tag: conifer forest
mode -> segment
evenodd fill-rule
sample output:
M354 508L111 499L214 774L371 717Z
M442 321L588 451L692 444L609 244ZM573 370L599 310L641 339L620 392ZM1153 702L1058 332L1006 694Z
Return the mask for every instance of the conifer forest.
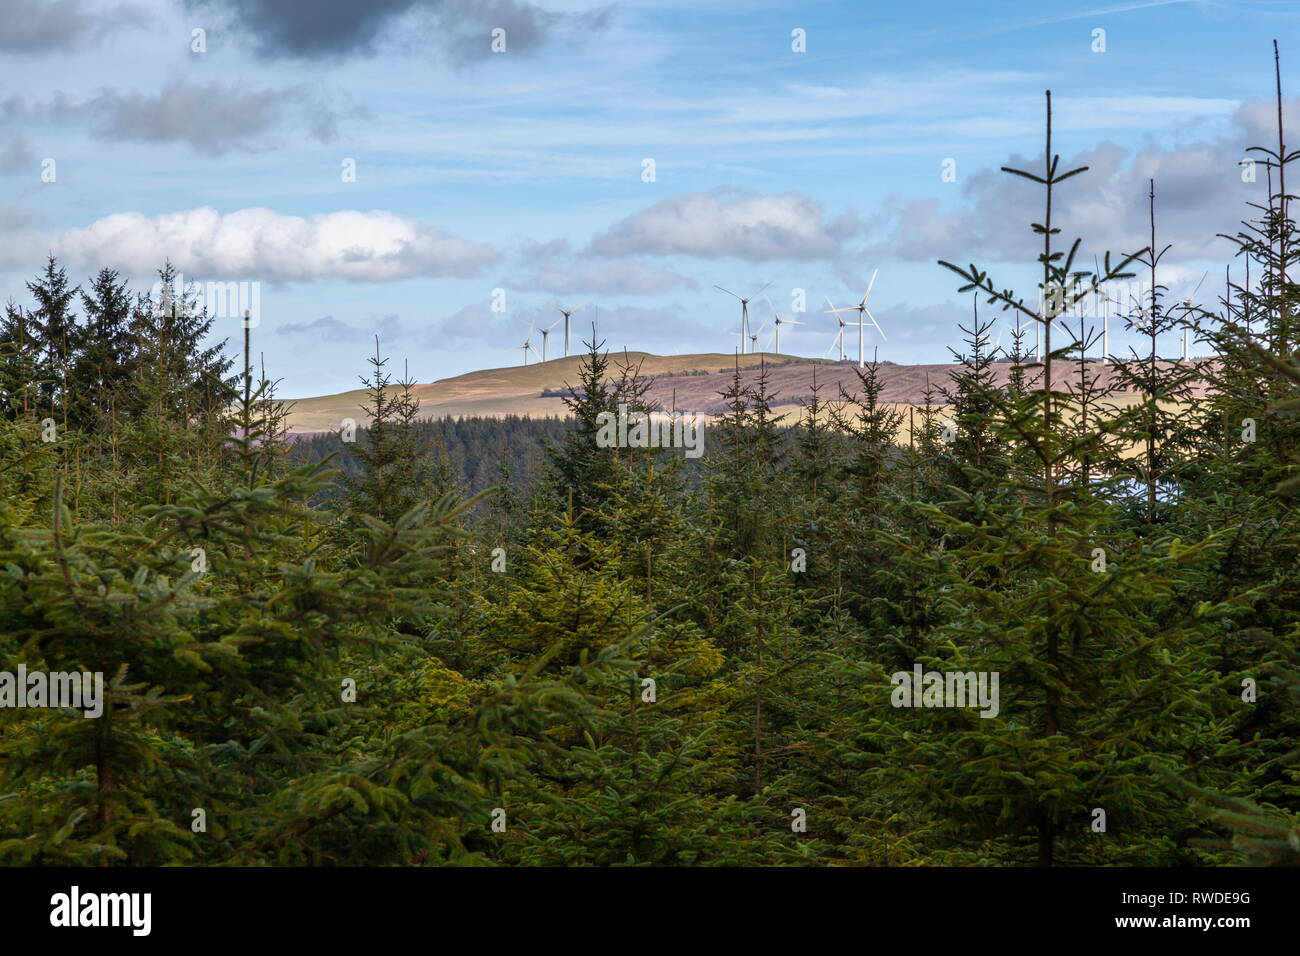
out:
M1035 213L996 224L1034 249L1010 279L999 255L936 243L927 283L954 297L944 367L915 402L887 399L883 343L847 359L867 320L840 332L840 362L787 366L809 373L795 396L773 381L785 353L740 347L707 415L665 405L641 362L581 311L573 317L574 373L558 391L564 413L434 417L420 407L421 356L371 330L353 338L351 380L362 388L351 425L298 433L276 363L275 321L225 321L181 273L188 249L166 252L143 274L107 258L88 269L65 247L29 247L0 319L0 865L7 867L1099 867L1196 869L1300 865L1300 242L1296 118L1283 84L1290 41L1255 51L1268 137L1236 145L1256 182L1252 201L1222 210L1218 235L1184 236L1162 222L1162 180L1153 173L1127 201L1142 219L1143 248L1098 248L1065 201L1095 173L1060 156L1062 104L1040 89L1022 133L999 134L1010 164L991 173ZM1219 239L1232 250L1195 299L1171 292L1179 245ZM734 300L700 289L700 308L731 323ZM1082 307L1108 296L1107 331Z

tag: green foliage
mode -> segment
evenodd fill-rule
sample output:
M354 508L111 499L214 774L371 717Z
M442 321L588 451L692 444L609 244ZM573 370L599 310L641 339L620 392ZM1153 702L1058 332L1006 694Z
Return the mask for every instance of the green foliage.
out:
M1043 330L1043 354L1027 356L1019 327L1002 357L976 310L949 378L904 412L886 403L876 361L832 399L816 383L797 424L783 420L767 363L735 369L699 463L675 449L603 447L596 439L605 415L654 413L640 368L589 343L563 419L423 422L411 373L395 381L376 344L357 443L285 435L286 412L244 329L242 375L212 335L214 322L166 264L157 302L103 269L79 292L53 258L0 320L0 670L102 675L102 713L88 717L72 706L0 707L0 865L1118 865L1293 864L1300 860L1300 779L1297 775L1300 609L1295 244L1283 174L1292 156L1270 151L1279 187L1237 239L1258 280L1233 287L1222 316L1162 302L1151 186L1152 246L1079 271L1080 241L1061 247L1051 197L1084 169L1062 172L1052 151L1050 105L1042 171L1007 170L1044 190L1039 310L975 265L955 267L965 290ZM1084 327L1061 345L1061 313L1137 265L1151 272L1152 297L1123 317L1153 340L1187 328L1221 357L1197 370L1145 353L1119 364L1115 378L1138 399L1122 412L1107 405ZM898 695L915 670L999 680L994 707ZM1189 400L1197 375L1212 389Z

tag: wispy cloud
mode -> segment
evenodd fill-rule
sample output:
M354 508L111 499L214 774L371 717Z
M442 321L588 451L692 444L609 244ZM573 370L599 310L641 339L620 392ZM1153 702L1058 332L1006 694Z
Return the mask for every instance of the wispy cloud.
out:
M147 12L140 5L129 3L114 4L90 2L86 0L0 0L0 52L32 54L73 49L87 42L119 29L143 26L147 21Z
M294 130L324 143L335 139L342 119L366 115L364 111L351 104L345 95L335 93L328 98L320 91L304 85L256 89L220 82L198 83L174 76L152 94L106 87L81 100L59 90L37 101L11 95L1 105L6 118L31 124L50 120L69 119L93 126L98 137L109 140L151 143L181 142L205 154L219 154L232 150L267 151L281 144Z

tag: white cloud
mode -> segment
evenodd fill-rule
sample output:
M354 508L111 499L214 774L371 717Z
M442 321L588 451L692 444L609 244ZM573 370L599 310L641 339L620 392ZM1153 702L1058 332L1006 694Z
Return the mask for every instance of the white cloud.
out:
M449 236L417 220L384 211L341 211L300 218L261 208L248 208L223 215L208 206L151 218L135 212L113 214L62 235L53 245L58 256L75 265L92 269L106 264L134 274L149 274L168 258L183 272L197 277L276 281L340 278L361 281L385 281L416 277L472 276L500 257L490 246Z
M660 255L686 255L709 259L732 257L752 261L829 259L840 253L844 242L859 230L859 222L849 214L828 222L819 202L798 193L766 195L723 187L712 191L668 198L619 222L592 240L590 253L612 257L641 254Z

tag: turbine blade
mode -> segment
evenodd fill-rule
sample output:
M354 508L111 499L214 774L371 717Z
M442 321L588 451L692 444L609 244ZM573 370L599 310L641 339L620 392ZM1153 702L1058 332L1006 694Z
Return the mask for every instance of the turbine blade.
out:
M881 335L882 341L887 341L887 339L881 328L870 311L864 307L863 311L865 312L866 316L870 318L873 325L879 333Z
M874 270L867 290L861 300L861 304L865 305L865 304L874 286L875 279L876 281L877 270Z

